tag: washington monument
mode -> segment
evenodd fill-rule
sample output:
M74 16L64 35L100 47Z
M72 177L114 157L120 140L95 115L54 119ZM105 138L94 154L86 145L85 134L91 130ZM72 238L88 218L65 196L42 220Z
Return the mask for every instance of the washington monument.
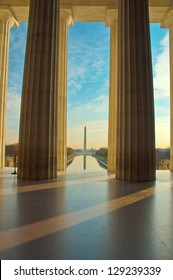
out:
M84 128L84 150L85 154L87 149L86 148L86 125Z
M83 168L86 169L86 150L87 152L86 145L86 125L84 128L84 146L83 153L84 151L83 162Z

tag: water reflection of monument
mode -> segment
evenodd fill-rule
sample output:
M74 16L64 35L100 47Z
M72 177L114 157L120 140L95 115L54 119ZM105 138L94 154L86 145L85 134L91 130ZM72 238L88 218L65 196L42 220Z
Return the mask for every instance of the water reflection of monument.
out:
M86 145L86 125L84 128L84 146L83 153L84 151L83 162L83 168L86 169L86 150L87 152Z

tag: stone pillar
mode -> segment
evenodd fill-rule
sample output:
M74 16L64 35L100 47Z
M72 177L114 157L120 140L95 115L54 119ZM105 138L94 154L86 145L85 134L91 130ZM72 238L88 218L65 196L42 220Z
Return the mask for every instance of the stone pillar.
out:
M57 167L58 171L62 171L66 170L67 156L67 68L68 46L68 27L72 22L72 16L68 13L65 11L61 10L60 13L60 24L59 41L59 45L58 68L58 106L57 127L58 125L57 132L58 143L57 150Z
M115 172L116 172L116 147L117 139L116 141L117 129L117 101L118 79L118 74L117 70L118 64L118 15L117 10L111 9L107 11L106 27L110 27L110 68L109 99L109 114L108 135L108 171Z
M155 180L155 140L154 117L153 87L150 36L149 23L148 0L119 0L119 44L118 89L118 112L117 116L118 120L117 129L117 149L116 178L120 180L138 182L151 181Z
M22 98L19 142L19 155L18 176L19 178L32 180L33 179L49 179L57 177L57 75L57 65L59 17L59 0L30 0L30 7L28 33L23 85Z
M15 21L13 17L4 12L0 12L0 168L3 168L5 165L5 152L6 122L6 99L7 95L8 77L8 63L9 49L10 29L13 25Z
M170 50L170 170L173 171L173 15L172 17L172 24L169 28L169 32Z
M169 28L169 40L170 48L169 46L170 52L170 170L173 171L173 8L171 8L167 13L164 18L161 24L161 27L164 28Z

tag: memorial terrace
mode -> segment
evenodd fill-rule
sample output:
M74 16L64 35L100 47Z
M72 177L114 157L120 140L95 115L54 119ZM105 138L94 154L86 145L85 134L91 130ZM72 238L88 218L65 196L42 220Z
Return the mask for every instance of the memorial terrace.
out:
M114 174L109 174L105 171L94 171L68 172L65 174L59 174L57 179L46 181L29 181L17 180L16 176L10 174L14 169L7 168L0 171L0 258L7 260L29 260L42 259L73 260L114 260L118 259L127 260L173 260L173 221L172 217L173 181L173 174L169 171L157 171L157 182L142 183L138 184L119 181L117 180L115 185Z

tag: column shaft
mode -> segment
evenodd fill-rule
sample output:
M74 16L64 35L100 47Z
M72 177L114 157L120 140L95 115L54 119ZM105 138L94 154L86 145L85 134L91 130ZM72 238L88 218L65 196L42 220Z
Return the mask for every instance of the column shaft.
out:
M118 86L118 115L117 144L117 169L116 178L120 180L140 182L145 181L151 181L155 180L155 146L154 123L154 112L153 91L152 72L151 55L150 38L149 23L148 0L121 0L119 3L119 68L118 73L119 77Z
M8 15L4 13L0 12L0 168L3 168L5 165L5 147L6 127L6 100L7 96L8 76L8 63L9 49L10 29L14 23L13 18Z
M169 33L170 49L170 170L173 171L173 25L170 25L169 29ZM172 21L173 23L173 20Z
M173 7L170 7L170 8L167 12L161 23L161 28L169 28L169 42L170 60L170 170L173 171L173 78L172 80L173 74Z
M60 14L60 21L59 42L59 46L58 67L58 111L57 128L58 126L57 133L58 142L57 151L57 167L58 171L62 171L66 170L67 156L67 66L68 44L68 25L70 24L71 20L71 16L67 13L65 11L61 11Z
M59 0L30 0L30 8L28 32L26 55L22 96L21 118L20 123L19 148L19 156L18 177L24 179L49 179L57 177L57 74L57 54L58 40L59 14Z
M109 89L110 87L109 94L109 117L108 138L108 171L116 172L116 145L117 139L116 141L117 129L117 101L118 77L117 66L118 68L118 21L115 17L111 22L110 31L110 82Z

